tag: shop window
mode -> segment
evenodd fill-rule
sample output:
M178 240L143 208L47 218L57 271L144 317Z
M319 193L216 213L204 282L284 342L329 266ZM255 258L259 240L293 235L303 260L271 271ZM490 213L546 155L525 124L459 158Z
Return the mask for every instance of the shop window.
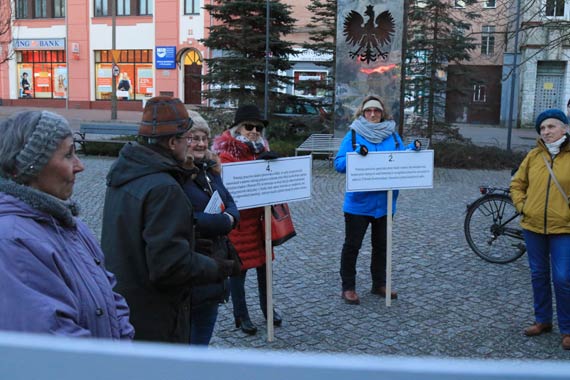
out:
M560 17L564 16L565 10L565 0L546 0L545 9L545 15L551 17Z
M67 67L64 51L19 51L17 54L17 71L19 87L19 98L67 98Z
M199 8L200 2L199 0L185 0L185 14L199 14L200 6Z
M135 100L141 100L148 94L153 94L153 76L152 55L150 50L121 50L119 56L119 62L115 63L118 65L120 73L116 80L116 86L115 90L118 100L122 101ZM96 100L110 100L112 96L112 56L110 50L104 50L100 51L95 51L95 88Z
M16 16L17 19L46 18L61 18L65 17L65 0L16 0L15 4Z
M481 43L481 54L486 55L491 55L494 53L494 49L495 35L494 37L495 30L495 26L482 26Z
M153 0L116 0L116 15L119 16L144 15L153 15ZM94 0L94 13L95 17L107 17L111 16L111 10L110 8L111 0Z
M486 103L487 99L487 87L484 85L474 85L473 88L473 102L478 103Z

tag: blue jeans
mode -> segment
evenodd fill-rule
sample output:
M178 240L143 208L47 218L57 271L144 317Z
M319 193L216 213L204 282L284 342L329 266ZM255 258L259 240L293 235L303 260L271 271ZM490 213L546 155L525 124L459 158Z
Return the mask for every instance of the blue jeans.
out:
M553 315L551 281L551 271L557 307L558 324L561 334L570 334L570 234L560 234L546 235L524 230L524 236L527 247L534 299L535 321L542 323L551 323Z
M233 307L234 318L249 319L249 315L246 301L245 288L245 283L247 270L243 270L239 276L234 276L230 278L230 288ZM256 268L259 296L260 307L264 315L266 315L266 265L261 266Z
M217 318L218 312L218 304L213 302L209 303L204 303L204 304L192 309L191 314L191 318L190 345L202 345L207 346L211 339Z
M345 239L341 254L341 263L340 272L342 283L342 291L355 290L356 266L357 259L367 229L369 224L372 226L371 237L372 252L370 268L372 279L372 287L377 288L386 284L386 226L387 220L386 216L378 218L347 213L345 213Z

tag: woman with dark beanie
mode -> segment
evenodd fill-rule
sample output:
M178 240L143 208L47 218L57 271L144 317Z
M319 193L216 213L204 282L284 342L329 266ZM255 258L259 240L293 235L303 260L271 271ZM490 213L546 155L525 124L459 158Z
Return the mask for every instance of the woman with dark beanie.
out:
M57 114L45 111L29 111L14 115L0 122L0 297L1 301L0 330L31 332L58 335L115 339L132 339L135 331L129 322L129 310L123 297L113 291L115 277L105 270L102 252L97 241L86 225L76 218L77 208L71 197L76 175L85 169L76 155L71 130L67 121Z
M240 210L240 221L228 236L237 250L242 263L242 275L231 277L230 282L231 294L236 327L241 328L243 332L252 335L257 332L257 328L251 321L246 303L245 290L245 282L247 269L256 268L260 307L265 317L267 317L266 294L266 284L265 247L262 222L263 208ZM262 132L267 123L261 116L258 108L254 105L244 105L237 110L232 127L214 140L213 150L219 154L222 163L254 160L262 158L277 158L269 150L268 142L262 137ZM282 322L281 316L274 311L274 326L280 326Z
M570 209L569 205L570 185L570 136L568 132L568 117L559 109L548 109L537 117L535 127L538 134L537 146L529 152L519 167L512 180L510 190L511 197L517 210L522 216L521 220L528 256L534 300L534 316L535 322L524 330L525 335L530 337L553 331L552 281L554 288L559 329L562 336L562 348L570 351Z

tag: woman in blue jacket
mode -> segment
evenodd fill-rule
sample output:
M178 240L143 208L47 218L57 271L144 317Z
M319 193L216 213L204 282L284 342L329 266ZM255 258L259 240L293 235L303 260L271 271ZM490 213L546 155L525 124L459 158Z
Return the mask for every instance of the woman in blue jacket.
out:
M194 124L190 130L192 139L189 143L187 167L192 168L195 172L184 184L184 190L193 206L196 232L197 246L202 246L203 252L210 252L222 259L240 260L233 249L227 235L236 225L239 220L239 212L233 198L223 184L221 176L221 167L218 157L208 149L209 145L210 131L206 121L195 111L189 112ZM190 340L190 345L208 345L212 335L217 317L219 303L228 301L229 292L229 279L221 281L192 287L191 333ZM220 209L216 211L205 212L206 208L215 192L220 196Z
M355 290L356 266L357 259L368 225L372 226L371 242L372 246L372 253L370 269L372 278L372 286L371 293L386 297L386 235L387 191L372 191L370 192L346 192L343 209L345 217L345 239L341 254L341 265L340 272L342 283L342 298L349 304L360 304L360 299ZM335 159L335 169L342 173L346 173L346 152L356 152L365 157L370 152L418 149L422 146L418 140L406 147L396 132L396 123L392 120L380 97L372 95L364 98L355 113L354 120L349 127L349 131L341 143L340 148ZM396 213L396 201L398 192L394 191L393 213ZM397 293L391 291L391 299L397 299Z

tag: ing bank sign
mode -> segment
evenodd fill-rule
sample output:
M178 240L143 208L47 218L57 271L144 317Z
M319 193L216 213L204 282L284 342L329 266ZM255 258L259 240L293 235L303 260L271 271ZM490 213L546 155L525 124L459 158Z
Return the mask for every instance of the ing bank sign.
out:
M17 50L65 50L65 39L15 39L13 42L14 49Z

